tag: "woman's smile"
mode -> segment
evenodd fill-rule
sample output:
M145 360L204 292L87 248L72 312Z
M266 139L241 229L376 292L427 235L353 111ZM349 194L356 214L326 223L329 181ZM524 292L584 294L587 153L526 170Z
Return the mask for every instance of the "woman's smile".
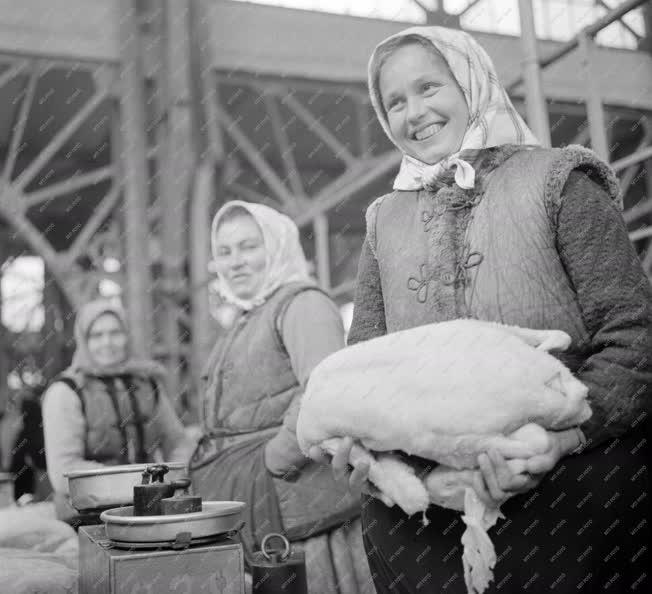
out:
M230 280L235 283L240 283L245 282L250 279L251 275L248 273L239 272L231 275Z
M267 257L264 241L261 230L253 218L247 213L221 223L217 229L216 238L217 251L215 261L218 271L228 283L236 296L242 299L250 299L254 297L264 282Z
M460 150L469 119L469 112L464 94L442 58L418 45L410 44L397 49L386 61L380 70L379 83L381 98L393 139L402 151L423 163L434 164Z
M412 138L417 141L421 141L426 140L439 133L443 128L447 124L444 122L439 122L435 123L432 123L418 129L411 134Z

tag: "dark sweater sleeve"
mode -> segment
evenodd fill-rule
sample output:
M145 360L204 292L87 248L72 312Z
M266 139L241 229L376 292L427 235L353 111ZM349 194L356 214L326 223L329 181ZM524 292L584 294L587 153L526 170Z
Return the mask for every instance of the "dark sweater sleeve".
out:
M623 219L604 190L583 173L578 170L571 172L564 188L557 223L557 248L570 280L575 289L585 325L591 338L589 355L575 375L588 387L593 416L581 427L588 441L587 447L594 447L608 439L624 434L631 427L641 422L652 401L652 290L630 241Z
M386 334L385 311L378 263L370 246L368 236L364 241L360 257L356 284L352 322L348 337L347 344L350 345Z

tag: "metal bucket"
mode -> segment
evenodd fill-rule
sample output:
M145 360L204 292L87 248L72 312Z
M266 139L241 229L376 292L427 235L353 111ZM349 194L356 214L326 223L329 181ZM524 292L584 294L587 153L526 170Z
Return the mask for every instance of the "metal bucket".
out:
M64 474L68 479L71 504L77 511L92 510L133 504L133 487L141 484L142 474L150 464L131 464L127 465L113 466L90 470L72 471ZM186 475L186 466L182 463L165 463L169 470L168 477L171 481L182 478Z
M260 594L308 594L305 560L303 552L294 551L286 537L277 533L270 533L264 537L261 543L261 551L254 553L250 561L252 572L252 594ZM280 539L284 547L279 550L269 549L268 545L271 539Z

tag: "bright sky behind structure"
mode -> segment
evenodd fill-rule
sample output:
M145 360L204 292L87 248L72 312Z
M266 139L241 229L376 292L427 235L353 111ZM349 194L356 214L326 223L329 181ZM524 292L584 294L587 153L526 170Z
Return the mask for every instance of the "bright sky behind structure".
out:
M465 9L473 0L236 0L236 1L334 13L362 17L421 23L425 22L425 12L419 5L434 8L442 1L446 11L456 14ZM598 19L608 11L594 0L533 0L537 36L543 39L567 40L587 25ZM518 11L518 0L479 0L462 18L463 29L492 32L509 35L519 35L520 29ZM597 43L615 47L636 48L636 38L617 21L598 34ZM624 20L637 34L642 34L643 24L640 8L625 15ZM604 4L611 7L619 5L621 0L605 0Z
M13 331L18 332L26 330L36 331L42 326L44 318L44 310L42 306L42 297L44 282L44 268L42 258L30 256L24 256L6 262L2 269L0 284L0 291L2 298L2 321L3 325Z

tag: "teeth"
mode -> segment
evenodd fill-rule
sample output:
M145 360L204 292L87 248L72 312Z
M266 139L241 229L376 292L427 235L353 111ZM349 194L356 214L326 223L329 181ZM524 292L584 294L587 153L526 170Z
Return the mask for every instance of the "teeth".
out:
M444 124L442 123L436 123L431 125L430 125L423 129L415 133L414 137L418 140L423 140L435 134L440 131Z

